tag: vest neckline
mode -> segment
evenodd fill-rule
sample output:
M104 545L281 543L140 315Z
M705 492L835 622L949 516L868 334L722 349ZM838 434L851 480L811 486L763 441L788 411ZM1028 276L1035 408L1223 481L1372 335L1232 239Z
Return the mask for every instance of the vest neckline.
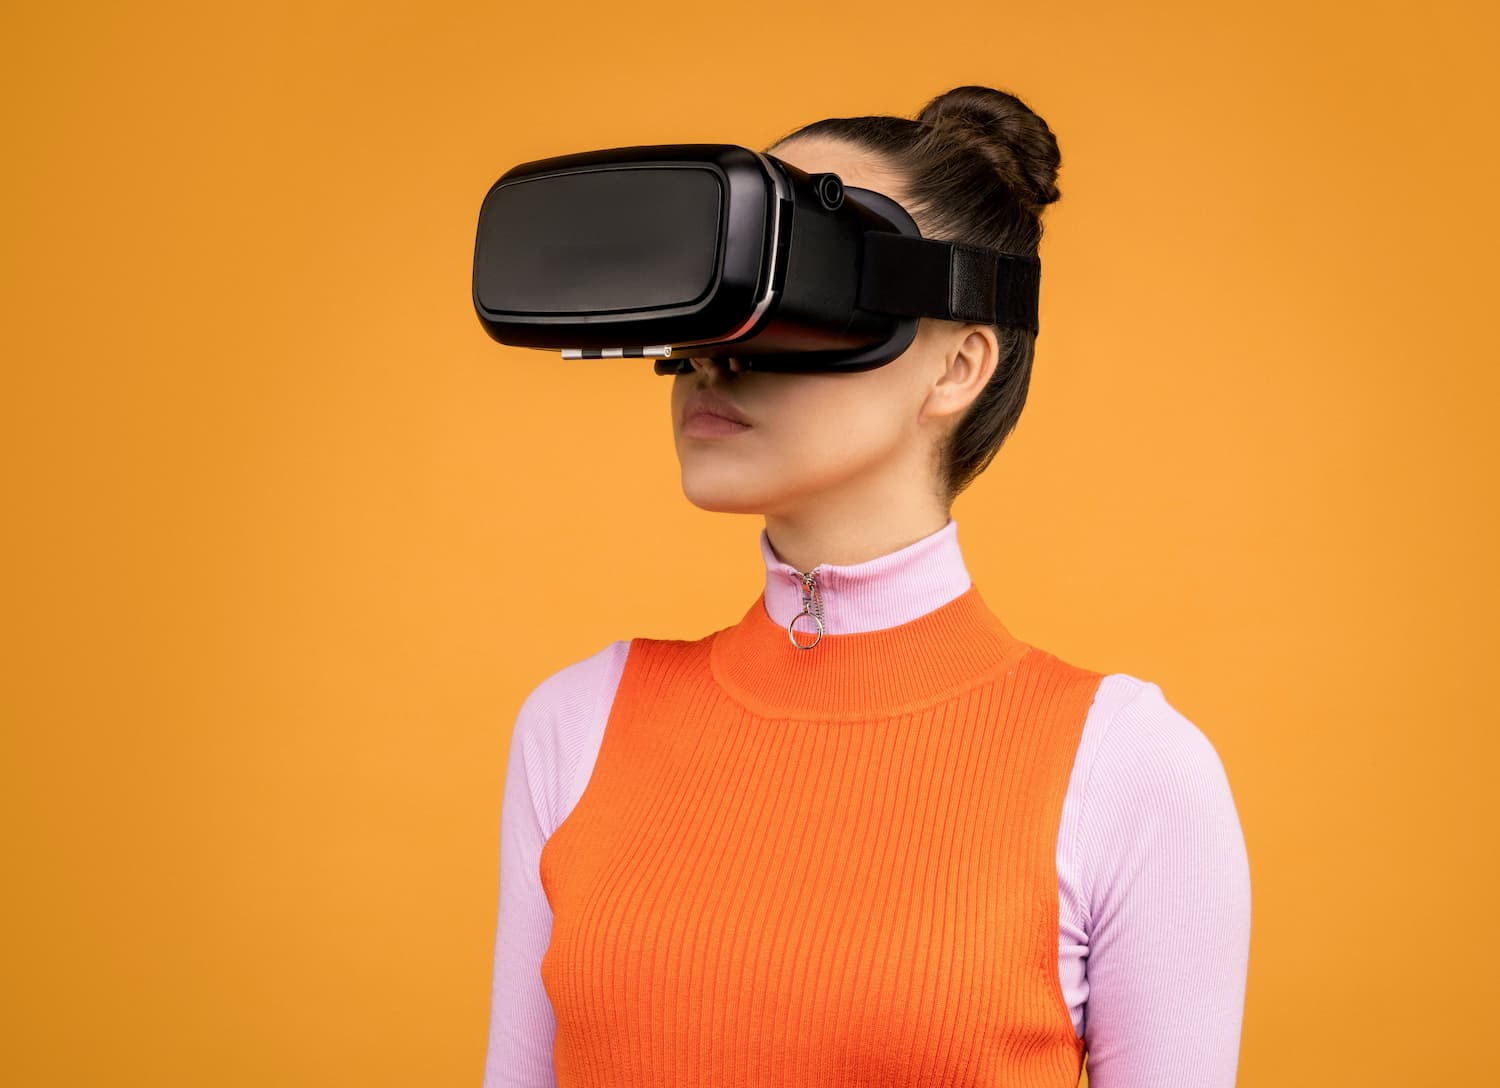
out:
M853 720L913 711L1012 670L1033 647L1012 635L971 582L966 590L945 603L903 623L874 630L826 633L807 650L794 645L787 628L768 615L764 590L737 624L713 633L708 651L715 680L739 703L761 716ZM800 623L797 641L811 642Z

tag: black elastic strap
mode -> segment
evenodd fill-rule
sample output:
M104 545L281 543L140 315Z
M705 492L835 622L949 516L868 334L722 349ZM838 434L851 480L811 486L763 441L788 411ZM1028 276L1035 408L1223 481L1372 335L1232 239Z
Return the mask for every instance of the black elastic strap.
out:
M959 243L880 231L865 231L858 306L866 310L910 316L926 316L1001 325L1017 325L1038 333L1039 258Z

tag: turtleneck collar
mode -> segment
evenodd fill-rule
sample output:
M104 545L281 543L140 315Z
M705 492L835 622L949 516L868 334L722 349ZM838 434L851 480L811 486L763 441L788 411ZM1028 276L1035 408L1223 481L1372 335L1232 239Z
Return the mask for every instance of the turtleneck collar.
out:
M958 545L956 523L951 517L943 528L906 547L864 562L846 565L820 564L807 573L799 571L776 555L763 528L759 539L766 572L765 589L738 623L715 634L711 651L712 668L718 681L743 704L764 715L840 720L911 709L941 698L990 674L1008 672L1031 647L1012 636L983 600L969 576ZM804 573L810 576L809 596L821 607L822 637L810 615L796 621L796 646L787 627L804 609Z
M905 623L957 597L972 584L958 544L956 520L950 518L942 528L897 551L859 563L846 565L819 564L810 572L801 572L781 559L772 546L763 527L758 540L765 568L764 604L768 616L785 627L803 610L804 573L812 573L821 602L824 635L870 631ZM809 617L802 618L796 625L800 641L812 642L818 627Z

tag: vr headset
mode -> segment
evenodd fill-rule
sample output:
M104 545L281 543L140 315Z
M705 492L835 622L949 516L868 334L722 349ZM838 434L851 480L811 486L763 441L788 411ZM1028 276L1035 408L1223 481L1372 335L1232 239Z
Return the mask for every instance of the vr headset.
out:
M476 311L489 336L505 345L560 350L564 358L654 358L656 374L687 373L693 358L734 356L744 369L774 372L849 372L873 369L898 357L913 342L921 316L1023 327L1037 333L1039 258L923 237L904 207L878 192L844 185L836 173L810 174L769 154L730 144L696 143L634 146L577 153L523 163L507 171L487 192L479 213L471 288Z

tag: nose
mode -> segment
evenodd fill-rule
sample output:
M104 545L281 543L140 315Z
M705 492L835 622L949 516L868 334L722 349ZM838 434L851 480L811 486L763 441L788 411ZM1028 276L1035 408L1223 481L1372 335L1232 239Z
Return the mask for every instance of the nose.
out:
M716 370L725 367L731 372L736 373L742 372L742 365L737 357L692 357L690 361L694 369L699 372Z

